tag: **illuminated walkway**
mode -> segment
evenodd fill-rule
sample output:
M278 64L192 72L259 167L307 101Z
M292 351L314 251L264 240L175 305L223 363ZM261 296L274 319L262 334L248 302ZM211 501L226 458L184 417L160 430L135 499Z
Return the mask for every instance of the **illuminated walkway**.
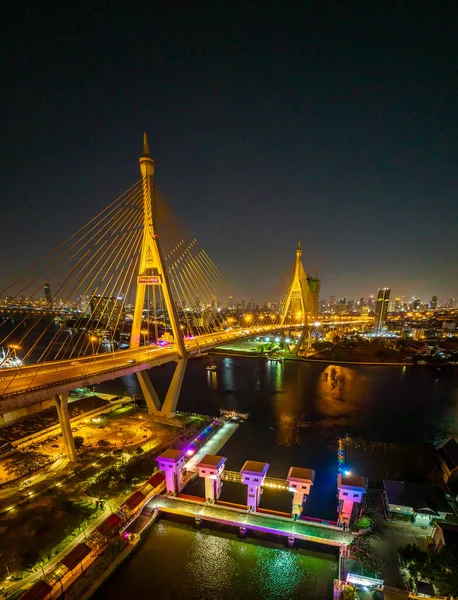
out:
M239 427L240 426L236 423L229 421L222 426L214 436L203 445L200 449L185 465L186 471L196 472L197 470L196 466L206 454L217 454L221 448L225 445Z
M196 518L215 523L237 527L245 527L249 530L303 540L339 547L350 544L353 538L351 534L337 528L311 524L271 515L256 513L251 513L231 507L221 507L217 505L210 505L199 502L168 497L156 497L151 501L150 506L155 507L161 512L187 517Z

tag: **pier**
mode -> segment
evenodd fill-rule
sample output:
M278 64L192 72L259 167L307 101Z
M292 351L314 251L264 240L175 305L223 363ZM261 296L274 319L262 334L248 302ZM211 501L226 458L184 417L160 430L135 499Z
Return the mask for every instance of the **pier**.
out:
M223 447L236 431L239 426L237 423L231 421L227 421L199 450L186 462L185 467L187 471L193 473L197 472L197 465L203 458L206 454L215 454Z

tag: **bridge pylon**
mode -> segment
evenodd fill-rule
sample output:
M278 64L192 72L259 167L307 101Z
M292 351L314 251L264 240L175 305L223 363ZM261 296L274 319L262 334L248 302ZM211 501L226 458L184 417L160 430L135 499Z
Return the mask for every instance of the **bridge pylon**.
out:
M187 361L187 353L176 307L173 297L169 280L155 224L155 185L154 180L155 164L150 154L146 132L143 141L143 153L139 160L142 180L143 200L143 235L136 286L135 304L130 344L131 349L139 348L140 344L145 295L147 286L152 286L154 295L158 289L162 292L173 334L175 350L178 356L177 365L164 402L162 409L157 395L147 373L143 371L136 373L150 413L160 413L165 416L172 415L175 410L180 392Z
M305 341L309 336L309 324L311 320L316 319L318 312L318 299L320 287L320 280L307 274L303 266L301 244L299 240L296 250L296 256L293 277L288 289L281 316L281 325L290 323L297 326L303 327L303 332L299 343L296 348L296 354L303 345Z
M302 262L302 252L300 240L297 245L293 277L287 293L281 317L281 325L285 324L289 314L292 313L293 323L300 324L307 323L309 319L316 318L318 311L318 297L320 286L320 282L318 278L309 276L305 271Z

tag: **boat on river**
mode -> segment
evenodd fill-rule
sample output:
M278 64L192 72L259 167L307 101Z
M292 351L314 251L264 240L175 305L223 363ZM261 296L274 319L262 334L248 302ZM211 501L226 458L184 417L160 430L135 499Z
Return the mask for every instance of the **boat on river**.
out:
M220 411L221 416L222 416L236 420L245 420L249 418L250 414L248 413L241 413L234 411L232 411L221 408Z

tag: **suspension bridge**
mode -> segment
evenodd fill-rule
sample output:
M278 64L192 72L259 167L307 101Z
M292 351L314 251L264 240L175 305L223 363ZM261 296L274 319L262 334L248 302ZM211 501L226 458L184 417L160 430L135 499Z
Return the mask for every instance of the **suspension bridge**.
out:
M295 329L304 333L317 316L320 281L305 272L302 262L302 251L299 243L284 296L276 307L251 312L246 310L214 263L165 200L155 184L155 164L150 154L145 133L140 166L141 179L55 249L38 261L0 293L0 297L9 299L0 324L0 347L12 349L22 348L24 356L19 367L14 361L0 369L0 415L50 399L55 402L68 455L73 460L76 456L68 415L68 391L135 373L150 412L167 416L174 415L188 359L229 341L275 333L283 335ZM147 371L166 362L175 362L176 366L165 398L161 403Z

